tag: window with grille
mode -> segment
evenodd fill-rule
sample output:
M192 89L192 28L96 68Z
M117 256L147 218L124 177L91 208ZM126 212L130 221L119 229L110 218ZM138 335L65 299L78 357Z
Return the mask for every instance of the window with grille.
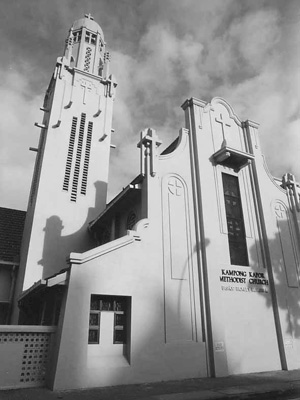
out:
M114 313L113 341L113 344L125 344L127 340L127 331L126 327L127 323L128 297L114 296L91 295L89 327L88 344L101 344L101 313L107 312Z
M249 266L247 247L243 215L240 192L238 177L223 173L222 175L224 195L228 234L228 238L231 264L236 265Z
M74 39L74 43L80 42L82 34L82 33L81 29L80 31L76 31L73 33Z
M85 42L91 44L96 44L96 38L97 38L96 34L94 34L88 31L86 31L85 38Z

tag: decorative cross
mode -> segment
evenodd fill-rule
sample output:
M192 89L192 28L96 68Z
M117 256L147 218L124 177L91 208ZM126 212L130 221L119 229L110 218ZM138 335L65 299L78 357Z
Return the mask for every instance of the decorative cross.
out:
M285 210L282 204L278 203L276 203L275 208L275 213L277 217L282 219L283 217L284 219Z
M95 20L94 19L90 13L89 14L85 14L85 17L91 20Z
M220 114L220 118L215 117L215 121L221 124L222 130L223 140L225 140L225 126L230 127L231 127L231 125L227 123L223 120L223 117L221 113Z
M174 178L171 178L168 183L168 188L171 194L178 196L181 196L183 187L181 183L178 179Z
M81 88L82 86L84 91L83 96L83 104L86 104L86 99L87 95L86 90L91 91L92 87L92 86L91 82L85 81L83 80L81 84Z
M297 211L300 212L300 200L298 191L297 186L298 186L294 175L290 173L286 173L282 178L282 184L283 188L289 190L291 197L295 198L294 199L294 203Z
M137 147L141 149L141 173L144 174L148 172L148 167L147 158L146 161L146 169L144 166L144 160L143 147L145 147L145 157L150 156L150 173L153 178L156 174L156 163L157 155L156 148L160 146L162 143L159 139L157 135L155 130L154 130L150 128L141 132L141 139L139 143L138 142ZM146 130L146 135L145 133Z

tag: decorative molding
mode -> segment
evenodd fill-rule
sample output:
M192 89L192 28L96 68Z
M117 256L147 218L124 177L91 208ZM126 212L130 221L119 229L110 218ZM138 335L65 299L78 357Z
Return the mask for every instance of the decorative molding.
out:
M189 134L189 130L185 128L181 128L179 132L178 141L178 142L175 149L169 153L169 151L167 154L163 154L159 155L159 160L164 160L177 156L183 152L187 145L188 141Z
M189 99L185 100L185 101L181 106L182 109L185 110L189 107L193 106L191 105L196 105L203 108L207 105L207 102L201 100L193 97L192 97Z
M133 243L136 241L141 241L141 237L137 233L136 231L131 231L127 231L127 235L109 242L93 249L83 253L78 253L72 252L67 260L69 264L83 264L101 256Z
M35 122L34 125L35 126L42 129L46 129L47 127L45 124L41 123L39 123Z
M264 155L262 154L261 153L262 160L262 164L265 171L268 177L273 184L277 189L283 193L286 193L286 190L283 188L276 182L269 169ZM257 157L256 158L257 160Z
M44 107L40 107L40 110L47 113L49 112L49 109L48 109Z
M162 180L162 214L163 254L164 280L165 338L166 343L178 342L188 342L196 340L195 308L194 297L194 285L193 256L194 250L192 246L191 235L191 223L189 205L188 188L183 178L177 174L166 174ZM169 303L177 304L178 314L176 315L169 311Z
M300 196L297 189L297 183L294 175L289 173L286 173L282 178L282 184L283 188L287 190L290 197L295 210L300 213Z
M51 326L31 325L1 325L0 330L0 332L11 332L11 333L15 332L30 333L30 332L37 333L54 333L56 332L56 328L55 326Z
M61 120L59 119L56 124L51 127L54 128L58 128L60 126L61 122Z
M66 109L71 108L71 107L73 103L73 102L71 99L68 104L64 107Z
M232 168L235 172L239 171L250 163L254 159L254 155L234 149L230 147L226 146L226 140L225 145L219 150L212 155L212 157L216 164L220 164L227 167Z
M168 190L172 195L180 197L181 196L182 196L184 189L180 179L179 179L176 177L173 176L169 178L168 183Z
M230 104L220 97L214 97L210 103L213 110L214 110L214 106L220 104L225 107L228 112L230 118L234 120L238 126L242 127L242 121L238 118Z

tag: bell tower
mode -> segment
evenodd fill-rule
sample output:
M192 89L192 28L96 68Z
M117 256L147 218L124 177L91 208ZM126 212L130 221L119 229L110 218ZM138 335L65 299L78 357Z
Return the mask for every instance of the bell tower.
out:
M42 122L34 124L40 128L40 138L37 154L29 200L23 240L17 293L19 294L37 282L57 273L66 266L66 258L71 251L84 251L90 248L91 244L87 228L87 223L98 215L106 206L109 159L111 143L113 105L117 83L109 71L110 56L106 49L103 31L89 14L74 22L67 37L63 56L57 59L55 70L46 93L42 110L44 114Z

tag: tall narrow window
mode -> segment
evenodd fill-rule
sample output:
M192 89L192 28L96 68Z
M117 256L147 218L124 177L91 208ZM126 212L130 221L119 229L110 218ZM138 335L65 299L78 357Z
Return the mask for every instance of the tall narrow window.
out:
M245 232L239 185L237 176L222 173L223 186L228 232L228 236L230 255L231 264L247 266L249 265Z

